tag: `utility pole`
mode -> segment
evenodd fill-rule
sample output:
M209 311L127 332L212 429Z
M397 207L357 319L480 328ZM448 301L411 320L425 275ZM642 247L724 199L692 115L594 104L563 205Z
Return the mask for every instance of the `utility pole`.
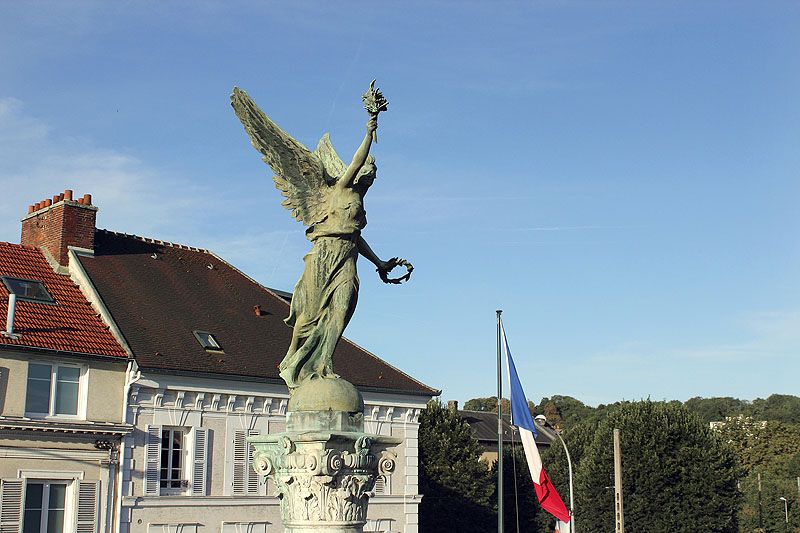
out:
M614 447L614 464L615 486L615 522L616 524L615 533L624 533L624 520L623 503L622 480L621 448L620 441L620 430L615 428L613 431Z
M757 475L758 489L758 517L759 529L763 529L763 520L762 497L762 490L761 475L760 471Z

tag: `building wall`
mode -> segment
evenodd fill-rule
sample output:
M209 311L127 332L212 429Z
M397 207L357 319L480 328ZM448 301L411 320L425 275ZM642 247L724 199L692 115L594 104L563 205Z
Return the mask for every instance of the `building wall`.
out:
M136 430L126 440L123 487L122 533L163 533L176 531L201 533L222 532L253 533L282 531L278 498L271 496L275 487L255 478L248 456L246 467L253 477L248 479L252 490L245 496L235 486L241 487L241 469L235 461L236 437L246 431L258 431L262 434L284 431L288 395L285 387L269 384L150 374L145 374L132 388L129 411ZM365 393L365 430L372 433L402 437L404 442L397 449L397 468L386 481L384 493L373 497L369 509L367 530L417 533L418 485L417 441L419 411L424 408L427 398L373 393ZM194 428L204 429L207 442L206 485L196 493L194 476L187 472L188 485L179 495L148 494L146 477L148 426L186 428L187 448L192 448ZM187 457L193 456L195 450L189 449Z
M25 417L25 405L29 362L57 364L80 365L83 370L80 387L84 405L84 416L78 417L89 421L122 423L122 407L126 365L126 360L112 361L85 358L50 356L24 352L2 352L0 356L0 416Z
M3 351L0 355L0 423L12 425L21 419L27 424L34 424L37 429L0 428L0 504L5 509L0 515L0 525L3 531L16 531L23 523L9 525L5 520L18 513L9 510L23 508L26 488L30 483L47 482L65 484L67 488L65 533L74 533L79 528L79 516L90 522L80 522L81 531L109 533L112 527L113 487L116 474L110 451L95 448L98 440L119 442L120 438L86 422L122 423L122 393L125 379L126 363L124 359L117 362L63 357L52 357L24 352ZM79 383L79 416L73 417L26 418L25 408L29 362L76 365L82 367ZM14 497L15 489L20 496Z
M92 515L92 531L107 533L111 531L111 518L109 514L111 492L109 488L113 482L113 472L109 470L109 451L94 449L92 439L73 439L67 442L63 441L48 442L44 439L18 439L6 432L0 432L0 484L7 485L11 482L22 482L23 491L27 483L45 481L62 483L67 485L65 533L76 533L77 512L81 495L80 486L97 486L97 493L91 496L92 501L89 505L95 509ZM4 496L2 506L9 505ZM24 506L24 497L19 504Z

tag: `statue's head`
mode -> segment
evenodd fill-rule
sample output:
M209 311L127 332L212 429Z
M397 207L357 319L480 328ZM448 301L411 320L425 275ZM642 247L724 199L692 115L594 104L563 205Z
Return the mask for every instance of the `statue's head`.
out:
M356 176L353 182L354 186L357 186L361 188L366 189L370 187L376 178L377 168L374 157L370 155L367 157L365 162L358 171Z

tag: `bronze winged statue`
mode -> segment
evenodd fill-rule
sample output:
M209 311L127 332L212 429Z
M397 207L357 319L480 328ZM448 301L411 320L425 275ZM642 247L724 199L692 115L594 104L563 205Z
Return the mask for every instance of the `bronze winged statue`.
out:
M304 258L304 271L293 292L289 316L285 321L293 330L292 340L286 355L280 365L280 374L292 391L308 379L338 377L333 371L332 359L333 353L356 307L359 285L356 264L359 253L375 265L382 280L387 283L398 283L409 279L413 266L403 259L393 258L386 261L380 260L360 234L367 222L363 201L366 193L376 177L375 159L368 153L376 139L378 113L386 110L388 102L374 86L374 80L362 98L369 116L366 134L349 165L345 165L334 150L327 132L321 139L313 153L285 132L265 115L244 91L234 88L231 98L232 106L254 146L275 173L273 180L285 199L282 203L295 218L307 226L306 236L312 243L312 249ZM391 280L387 274L398 265L407 267L406 275Z

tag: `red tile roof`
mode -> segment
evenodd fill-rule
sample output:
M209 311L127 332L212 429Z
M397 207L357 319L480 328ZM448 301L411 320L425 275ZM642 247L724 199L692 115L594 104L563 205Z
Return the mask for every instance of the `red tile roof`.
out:
M205 250L101 230L95 233L95 256L80 258L81 263L124 336L138 363L143 369L228 375L279 381L278 366L290 342L291 330L282 320L288 315L289 305L284 298L259 284L210 252ZM438 391L416 380L344 338L334 353L334 368L337 373L359 387L435 396ZM225 352L205 351L194 335L195 329L213 334ZM259 315L254 310L254 306L260 306Z
M0 242L0 276L6 276L41 281L54 300L55 304L24 301L17 298L14 326L14 332L21 334L17 340L0 335L0 348L16 346L125 358L127 355L79 289L68 276L57 274L51 267L40 250L33 247ZM8 305L8 290L0 281L0 329L5 330Z

